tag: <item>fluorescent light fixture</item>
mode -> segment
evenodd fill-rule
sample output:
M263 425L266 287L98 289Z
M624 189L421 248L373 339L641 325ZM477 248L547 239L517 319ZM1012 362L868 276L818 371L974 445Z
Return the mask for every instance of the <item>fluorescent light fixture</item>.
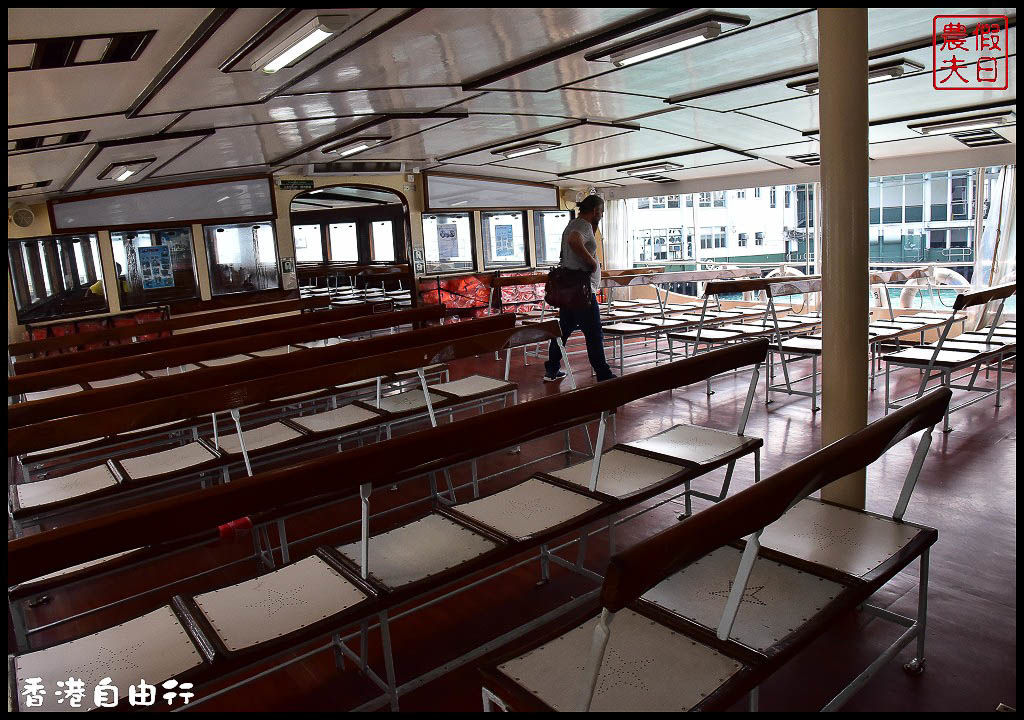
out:
M338 143L324 147L321 151L326 154L335 154L341 157L346 157L367 150L391 139L390 136L364 136L360 137L348 139Z
M506 147L501 149L492 151L493 155L502 155L506 158L509 159L539 152L543 152L560 146L560 143L551 141L538 141L529 143Z
M903 59L890 62L868 68L868 83L872 84L886 80L902 77L903 75L923 70L924 66L916 62ZM787 83L787 87L803 90L809 94L817 94L820 89L820 78L816 76Z
M956 133L974 130L979 130L1015 124L1015 112L1010 111L1001 112L943 121L912 125L908 125L908 128L924 135L932 135Z
M706 12L696 17L692 17L681 23L677 23L586 55L585 60L611 62L620 68L678 51L716 38L723 33L748 25L750 21L748 17L714 12Z
M112 180L118 182L124 182L133 176L138 174L155 161L155 157L133 161L114 163L107 167L97 178L101 180Z
M315 17L259 58L253 65L253 70L258 70L268 74L272 74L295 63L331 37L348 26L349 17L345 15L326 15Z
M460 206L468 204L469 200L463 200L451 203L451 206L456 207L456 206Z
M655 175L667 172L682 170L683 166L675 163L667 162L657 164L625 168L619 168L618 171L626 174L632 177L641 177L651 175Z

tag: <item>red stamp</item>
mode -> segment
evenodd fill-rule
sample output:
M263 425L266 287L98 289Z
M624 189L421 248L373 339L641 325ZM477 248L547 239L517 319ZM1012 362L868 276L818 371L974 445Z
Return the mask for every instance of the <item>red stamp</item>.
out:
M1008 18L1002 15L938 15L933 17L933 87L938 90L968 90L972 89L1005 90L1009 87Z

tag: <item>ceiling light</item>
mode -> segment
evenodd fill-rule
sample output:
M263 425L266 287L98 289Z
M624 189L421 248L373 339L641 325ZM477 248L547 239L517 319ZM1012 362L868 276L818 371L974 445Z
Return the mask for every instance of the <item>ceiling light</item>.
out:
M326 154L335 154L341 157L346 157L367 150L391 139L390 136L381 136L369 137L366 136L349 139L323 148L322 152Z
M514 158L526 155L549 150L560 146L560 143L551 141L540 141L512 146L492 151L493 155L502 155L508 159Z
M345 29L348 25L349 16L344 15L317 16L290 35L270 51L259 58L253 65L253 70L259 70L265 73L272 74L295 63L335 34Z
M452 201L451 206L455 207L456 206L460 206L468 204L469 200L460 200L462 201L453 202Z
M133 176L138 174L155 161L155 157L133 161L114 163L109 166L97 178L101 180L112 180L118 182L124 182Z
M965 131L986 129L1008 125L1015 124L1015 111L1004 111L1003 112L981 115L958 119L912 125L908 125L908 128L924 135L946 134Z
M902 59L868 68L868 83L871 84L882 81L902 77L903 75L923 70L924 66L916 62ZM820 77L812 77L790 82L786 86L795 89L800 89L810 94L817 94L820 89Z
M618 170L632 177L640 177L650 175L656 175L667 172L682 170L684 166L674 163L664 163L626 168L619 168Z
M706 13L698 17L691 18L683 23L678 23L586 55L585 60L611 62L617 66L622 67L665 55L716 38L724 32L749 25L749 17L720 13Z

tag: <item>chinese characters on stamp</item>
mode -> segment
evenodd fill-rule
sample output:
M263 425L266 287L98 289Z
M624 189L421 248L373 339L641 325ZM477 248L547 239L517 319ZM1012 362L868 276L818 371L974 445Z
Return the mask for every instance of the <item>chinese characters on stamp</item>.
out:
M939 90L969 90L973 89L1006 90L1009 84L1008 21L1005 15L936 15L933 19L933 87Z

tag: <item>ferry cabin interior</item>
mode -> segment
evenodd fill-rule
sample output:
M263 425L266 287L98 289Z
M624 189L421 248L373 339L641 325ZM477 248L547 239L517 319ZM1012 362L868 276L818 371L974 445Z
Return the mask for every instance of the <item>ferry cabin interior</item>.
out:
M9 709L326 710L932 710L1015 709L1016 8L122 8L9 8L8 13L8 663ZM597 230L603 346L617 379L597 383L579 332L566 338L543 290L548 270L560 262L563 229L596 194L604 211ZM542 383L549 351L569 374L559 383Z

